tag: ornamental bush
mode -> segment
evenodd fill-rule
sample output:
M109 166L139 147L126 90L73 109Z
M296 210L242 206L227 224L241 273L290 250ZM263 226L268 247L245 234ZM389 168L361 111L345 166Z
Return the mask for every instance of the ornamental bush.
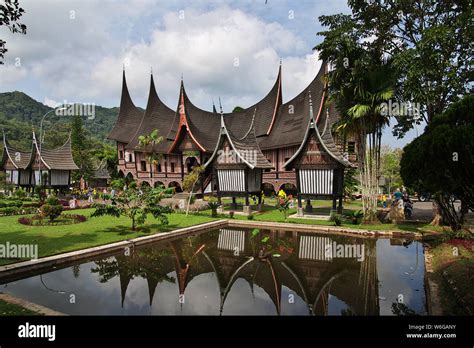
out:
M47 199L45 204L40 207L40 215L43 217L47 217L52 221L53 221L58 218L61 214L63 210L63 206L60 203L59 199L54 196L52 196Z

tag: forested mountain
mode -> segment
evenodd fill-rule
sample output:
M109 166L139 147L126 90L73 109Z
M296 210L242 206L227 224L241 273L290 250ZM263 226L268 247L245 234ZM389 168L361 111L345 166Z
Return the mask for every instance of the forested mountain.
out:
M0 127L4 128L8 138L12 145L26 149L31 146L31 130L33 125L39 137L40 122L43 115L53 109L20 92L16 91L12 92L0 93ZM93 119L83 118L83 123L86 130L90 137L99 142L107 142L106 137L114 125L118 112L118 107L106 108L99 106L95 106L95 116ZM50 147L61 145L66 139L69 133L72 116L59 116L52 112L46 116L43 124L44 134L45 146Z

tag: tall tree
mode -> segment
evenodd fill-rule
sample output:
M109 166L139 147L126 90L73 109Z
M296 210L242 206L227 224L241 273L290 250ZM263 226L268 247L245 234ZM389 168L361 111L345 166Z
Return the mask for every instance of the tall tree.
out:
M382 146L381 157L381 173L384 177L386 182L386 187L389 193L392 192L393 187L400 187L403 183L401 179L400 172L400 162L403 152L400 148L393 149L388 146Z
M13 33L17 33L26 34L27 25L20 23L20 18L25 13L24 9L20 7L18 0L4 0L4 4L0 4L0 27L5 26ZM6 48L6 41L0 39L0 65L3 64L4 55L8 51Z
M75 162L79 168L79 170L72 173L72 178L76 181L83 177L86 181L90 179L93 173L93 168L91 156L91 150L85 132L83 125L82 117L79 115L75 115L71 122L71 141L72 151L73 157Z
M390 114L383 112L383 104L388 102L394 96L395 78L395 70L391 60L384 56L379 47L371 45L369 41L361 40L360 25L349 15L335 15L333 16L321 16L320 20L324 26L330 27L327 31L319 33L325 37L323 42L314 48L319 50L321 58L332 63L332 70L327 74L329 90L330 101L335 103L342 116L340 120L336 125L336 131L344 135L353 134L357 140L358 152L358 158L364 217L368 223L376 220L378 188L378 180L380 173L380 155L382 130L389 122Z
M444 222L450 225L453 230L459 230L464 222L464 217L468 210L474 209L474 120L472 112L474 108L474 96L468 96L455 103L441 115L437 115L422 135L406 146L401 161L401 175L405 183L417 190L432 192L441 210L441 214ZM461 210L457 211L451 198L452 195L461 200Z
M449 105L468 93L473 79L472 69L474 29L472 0L435 1L431 0L379 0L375 1L351 0L348 3L352 11L352 17L357 24L361 37L371 37L371 47L378 47L386 54L391 56L398 72L398 93L404 100L419 104L422 112L397 118L399 123L394 129L395 134L402 136L416 123L424 121L430 123L434 116L443 112Z
M194 166L189 174L188 174L184 177L182 185L184 190L188 191L189 193L186 211L186 216L187 216L189 212L189 208L193 196L193 192L196 186L200 181L205 170L204 166L200 165L198 166Z

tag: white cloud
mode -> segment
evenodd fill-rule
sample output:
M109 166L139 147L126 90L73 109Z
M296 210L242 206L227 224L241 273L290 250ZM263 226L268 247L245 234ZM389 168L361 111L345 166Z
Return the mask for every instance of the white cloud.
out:
M45 97L43 103L45 105L50 107L55 108L59 103L52 99L50 99L47 97Z
M17 67L14 65L0 65L0 90L10 91L9 86L14 83L23 80L28 74L26 69L22 67Z
M264 20L250 13L218 3L213 8L204 10L184 7L184 19L180 19L180 12L160 2L161 13L146 24L147 30L140 29L141 21L149 14L153 2L136 0L132 2L51 2L41 3L26 1L22 4L26 11L24 21L28 26L27 36L17 35L7 37L8 58L21 57L23 64L22 70L13 70L11 66L1 67L2 83L0 91L11 90L10 86L28 77L38 85L43 99L45 95L58 100L72 100L95 103L99 105L117 105L120 97L122 65L127 58L131 62L126 71L130 92L137 104L144 106L148 92L150 67L152 67L158 91L163 100L172 108L176 106L179 89L179 81L182 73L188 94L194 103L203 108L210 109L212 97L215 101L220 96L227 111L236 105L249 106L263 97L275 82L280 57L283 56L283 97L287 100L297 94L316 75L315 54L303 56L297 54L311 49L299 36L279 23ZM238 59L239 66L233 66Z

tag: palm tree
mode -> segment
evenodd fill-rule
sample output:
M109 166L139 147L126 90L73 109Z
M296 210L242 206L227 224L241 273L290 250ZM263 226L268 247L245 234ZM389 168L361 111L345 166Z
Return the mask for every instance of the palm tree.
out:
M360 179L362 190L362 196L364 220L368 222L376 221L378 182L380 171L380 155L382 130L389 122L390 114L384 106L388 101L394 97L394 71L390 60L378 59L373 59L372 62L368 61L363 62L353 70L351 78L340 91L333 94L333 99L339 100L339 104L345 104L346 110L341 119L336 125L336 131L343 135L355 135L357 142Z
M155 129L147 135L142 135L138 137L139 147L145 155L150 166L150 178L154 177L153 176L153 165L157 163L161 160L161 154L154 152L154 146L159 144L163 141L163 137L159 135L158 129Z

